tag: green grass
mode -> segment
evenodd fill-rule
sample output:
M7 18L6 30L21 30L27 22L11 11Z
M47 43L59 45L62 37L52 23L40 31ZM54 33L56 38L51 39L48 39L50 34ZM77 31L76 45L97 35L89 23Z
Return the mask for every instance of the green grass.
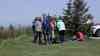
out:
M4 40L4 41L0 43L0 56L100 56L100 49L99 51L100 47L100 40L90 40L82 42L73 41L69 41L63 44L65 45L61 46L60 44L54 44L50 46L46 45L42 45L32 44L32 37L24 36L20 36L22 37L19 37L15 40Z

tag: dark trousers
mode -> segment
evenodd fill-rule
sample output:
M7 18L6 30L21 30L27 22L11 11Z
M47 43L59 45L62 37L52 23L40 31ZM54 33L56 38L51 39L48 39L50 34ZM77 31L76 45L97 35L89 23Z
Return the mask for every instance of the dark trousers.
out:
M47 36L46 38L47 34L46 36L46 31L43 31L43 35L45 43L47 42Z
M35 33L34 42L35 44L38 38L39 38L39 44L43 43L42 42L41 37L42 39L42 32L36 31Z
M59 31L60 38L59 36L59 38L61 43L65 42L64 41L64 35L65 31L63 30L61 31Z
M43 31L43 34L45 43L48 43L46 42L51 43L51 37L49 32Z

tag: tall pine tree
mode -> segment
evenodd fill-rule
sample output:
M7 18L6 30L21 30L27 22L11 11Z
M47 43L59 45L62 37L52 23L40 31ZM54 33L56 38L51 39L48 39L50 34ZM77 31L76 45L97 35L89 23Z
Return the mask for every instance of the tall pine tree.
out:
M74 26L72 28L73 29L73 32L77 32L77 31L84 31L87 32L87 30L85 29L87 27L84 23L86 23L90 18L92 21L93 18L92 15L88 13L89 7L87 7L87 2L85 2L85 0L72 0L73 1L69 0L69 3L67 4L67 9L66 10L64 10L64 14L66 17L65 17L65 23L67 25L67 24L70 21L71 22L71 26ZM88 29L91 29L88 27ZM66 23L66 22L68 22ZM70 28L71 29L71 28Z
M70 30L72 23L72 0L68 0L70 1L65 5L67 5L67 9L64 9L64 17L65 19L64 20L67 30Z
M75 27L74 28L75 28L75 33L76 31L83 31L83 32L87 33L87 32L90 32L88 31L89 30L91 29L91 23L83 24L86 23L88 20L92 20L93 19L93 16L91 14L88 13L89 7L87 7L87 3L85 2L85 0L75 0L73 1L73 23ZM88 27L87 27L88 24ZM88 30L87 30L88 29Z

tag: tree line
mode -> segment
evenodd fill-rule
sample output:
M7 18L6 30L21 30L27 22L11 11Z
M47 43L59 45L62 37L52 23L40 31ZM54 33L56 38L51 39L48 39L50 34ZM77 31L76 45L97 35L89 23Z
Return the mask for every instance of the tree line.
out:
M9 27L0 26L0 39L14 39L22 35L25 35L32 36L32 27L30 26L22 26L22 25L15 27L14 25L10 24Z

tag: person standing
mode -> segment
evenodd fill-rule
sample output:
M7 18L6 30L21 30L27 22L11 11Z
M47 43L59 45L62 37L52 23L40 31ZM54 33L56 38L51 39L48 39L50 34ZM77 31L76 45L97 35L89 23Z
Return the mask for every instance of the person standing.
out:
M35 26L35 31L36 33L34 38L34 42L35 44L37 40L39 37L39 42L37 43L42 44L42 39L41 41L42 35L42 24L41 17L36 17Z
M60 16L56 18L56 21L58 22L56 22L59 34L60 43L64 43L64 37L65 29L66 31L65 25L63 21Z
M50 21L49 25L50 23L51 35L51 39L52 43L56 42L54 31L55 31L55 18L57 17L52 17L51 16Z
M49 16L44 15L43 18L42 29L43 27L43 33L45 44L48 43L50 44L51 42L50 29L50 23L49 25L50 21L50 16L48 15Z
M47 14L43 14L42 17L43 18L42 25L42 30L44 31L42 31L44 39L44 44L48 43L47 42L47 33L46 35L47 30L46 32L47 26L46 15Z

